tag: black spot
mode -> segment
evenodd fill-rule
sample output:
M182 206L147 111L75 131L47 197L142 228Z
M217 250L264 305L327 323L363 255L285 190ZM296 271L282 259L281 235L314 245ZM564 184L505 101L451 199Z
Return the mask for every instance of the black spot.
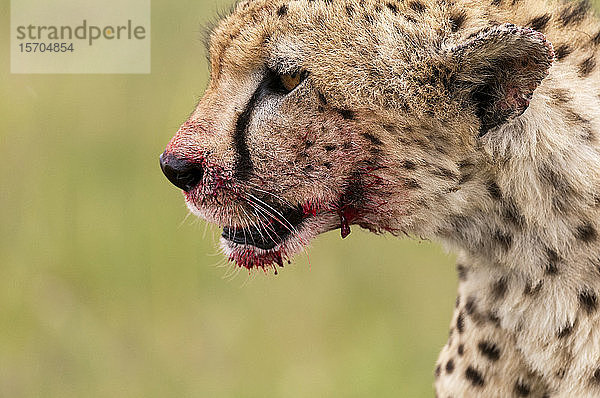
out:
M330 162L324 162L323 165L325 167L328 169L331 169L332 165Z
M467 13L463 10L459 10L450 16L450 23L452 32L456 32L461 29L464 25L467 19Z
M476 309L475 297L468 297L467 301L465 305L465 309L467 313L467 314L471 315L475 313Z
M372 134L368 132L364 132L360 134L374 145L378 146L382 146L383 144L383 143L379 138Z
M371 14L367 13L366 12L363 16L364 19L367 23L372 24L374 23L374 18Z
M405 181L405 186L408 188L415 189L419 189L422 187L416 179L406 179Z
M457 270L459 280L464 281L467 279L467 274L468 270L465 266L461 264L457 264L456 268Z
M494 181L490 181L489 183L488 181L487 189L492 198L496 199L498 200L502 198L502 193L499 187Z
M463 344L459 344L457 350L457 352L459 356L463 356L464 352L464 346Z
M504 202L503 213L504 217L514 226L520 228L524 226L526 222L525 217L521 213L516 203L512 200L507 200Z
M395 126L386 124L384 125L383 126L384 130L385 130L390 133L394 134L396 133L396 129Z
M327 101L323 93L319 92L318 94L318 98L321 104L323 105L327 105Z
M462 161L457 162L457 165L460 170L467 168L473 167L474 165L475 164L470 161L466 160L462 160Z
M547 257L548 257L546 265L545 272L550 275L556 275L558 272L558 263L560 259L556 251L550 248L547 248Z
M409 7L415 11L421 13L425 11L426 7L424 4L419 1L415 0L416 1L412 1L409 3Z
M349 142L344 142L343 146L343 150L344 149L348 150L353 148L353 146L352 142L348 141Z
M412 16L408 15L403 15L403 16L407 21L412 23L416 23L418 22L417 19Z
M375 13L381 13L382 9L382 6L378 4L377 4L374 9Z
M532 296L537 294L541 289L543 285L543 281L539 281L534 287L530 280L528 280L525 285L524 294L527 295Z
M434 373L436 378L438 378L440 376L441 372L441 365L438 364L435 369L435 372Z
M310 140L306 140L305 144L305 148L307 149L314 145L314 141L309 139Z
M557 191L559 198L563 198L573 192L573 190L566 178L554 169L555 166L549 162L540 166L539 171L540 177L546 182L552 185L552 187Z
M394 15L396 15L398 11L398 9L396 5L391 3L387 3L386 6Z
M496 300L500 300L500 299L504 298L505 295L507 290L507 281L505 277L503 277L493 283L491 288L492 294Z
M455 302L455 307L458 308L460 304L460 295L457 295Z
M329 152L333 151L337 149L337 145L333 144L326 144L324 147L324 149L328 152Z
M596 240L597 236L597 232L595 228L589 223L585 223L577 228L576 235L577 239L578 239L586 243L592 242L592 241Z
M314 166L310 165L308 165L304 167L304 171L305 173L309 173L313 171L314 171Z
M500 327L500 319L495 312L490 311L488 314L488 318L490 322L494 324L494 326L499 327Z
M348 16L348 17L352 17L354 13L354 8L350 5L346 5L345 9Z
M537 31L543 32L551 18L551 14L545 14L543 15L542 15L532 19L526 26L527 26Z
M600 384L600 368L599 368L595 370L592 377L592 382L596 384Z
M458 331L458 332L462 334L464 331L464 315L461 310L458 315L457 318L456 323L456 327Z
M482 341L478 343L478 348L482 355L486 357L490 360L495 362L499 359L500 355L500 351L498 347L493 343L486 341Z
M467 173L462 173L459 179L459 184L464 184L472 180L473 176L473 174L471 173L465 172Z
M597 64L594 56L590 56L580 63L578 72L580 77L586 77L590 75L593 71L595 69L596 65Z
M446 364L445 369L446 369L446 373L451 374L454 370L455 367L454 362L451 358Z
M351 110L339 109L336 111L341 115L343 119L350 120L354 119L355 115L355 112Z
M581 22L585 17L590 7L589 1L585 0L581 0L576 4L571 4L563 9L560 14L559 18L561 22L564 26L569 25L577 24Z
M529 386L520 381L517 381L515 385L515 391L518 396L525 397L529 396L531 390Z
M478 387L482 387L485 383L483 377L480 372L475 369L471 366L468 366L465 372L465 375L466 379L470 381L473 386Z
M594 35L591 40L592 45L596 46L600 44L600 31Z
M492 0L492 5L499 6L501 5L502 1L503 0Z
M281 17L286 15L288 11L288 9L287 5L282 5L277 11L277 15Z
M556 46L555 53L556 59L560 61L562 60L571 54L573 50L572 49L568 44L564 44L557 47Z
M597 308L598 302L597 295L592 291L587 289L580 292L578 296L579 301L584 310L589 314L593 313Z
M512 237L510 234L497 230L499 231L496 231L493 237L495 242L499 244L502 248L504 250L509 250L512 244Z
M414 170L416 167L416 163L410 160L406 160L402 162L402 167L408 170Z
M559 338L564 338L568 336L573 332L574 326L573 324L568 324L558 331L557 336Z

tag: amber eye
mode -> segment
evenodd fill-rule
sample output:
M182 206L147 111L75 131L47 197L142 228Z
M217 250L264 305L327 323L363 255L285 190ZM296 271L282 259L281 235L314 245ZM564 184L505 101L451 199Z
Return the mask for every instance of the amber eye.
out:
M293 90L303 81L304 77L305 77L303 73L297 72L295 73L289 73L280 75L280 78L282 86L289 92Z

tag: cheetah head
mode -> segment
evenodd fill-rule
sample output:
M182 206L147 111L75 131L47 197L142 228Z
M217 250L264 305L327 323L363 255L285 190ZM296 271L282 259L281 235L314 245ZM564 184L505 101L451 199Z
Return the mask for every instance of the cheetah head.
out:
M435 236L447 211L468 205L471 198L461 191L461 169L484 163L486 155L480 142L492 135L501 135L503 128L526 110L535 89L547 75L554 56L551 46L540 33L508 24L459 34L454 31L445 2L407 2L300 0L277 1L245 0L209 34L210 82L200 102L161 155L161 168L172 183L183 190L187 205L193 213L222 227L221 245L226 256L246 268L277 266L307 244L316 235L339 228L344 238L353 224L375 232Z

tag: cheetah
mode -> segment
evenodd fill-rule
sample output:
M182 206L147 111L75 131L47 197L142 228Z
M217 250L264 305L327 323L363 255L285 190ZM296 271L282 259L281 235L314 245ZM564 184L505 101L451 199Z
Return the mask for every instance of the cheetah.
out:
M318 235L337 228L345 238L353 225L375 232L437 240L458 254L458 294L448 340L435 366L435 387L438 397L600 397L600 219L600 73L597 64L600 41L600 25L589 3L543 0L242 0L208 34L210 83L195 110L172 139L159 159L164 175L182 191L191 212L222 227L221 247L227 258L248 269L277 269Z

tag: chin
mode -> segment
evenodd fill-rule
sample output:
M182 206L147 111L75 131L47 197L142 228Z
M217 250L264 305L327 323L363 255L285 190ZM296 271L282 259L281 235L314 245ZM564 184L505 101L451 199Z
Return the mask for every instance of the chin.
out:
M210 223L219 225L222 230L220 240L221 248L225 256L231 261L242 267L249 269L273 269L277 274L277 268L290 263L293 256L305 249L314 238L323 233L339 228L348 229L347 220L340 221L339 210L334 206L321 206L317 207L306 202L302 205L292 206L280 206L261 200L261 206L243 203L231 208L223 207L200 206L187 196L186 203L191 212ZM240 214L249 215L241 218Z

